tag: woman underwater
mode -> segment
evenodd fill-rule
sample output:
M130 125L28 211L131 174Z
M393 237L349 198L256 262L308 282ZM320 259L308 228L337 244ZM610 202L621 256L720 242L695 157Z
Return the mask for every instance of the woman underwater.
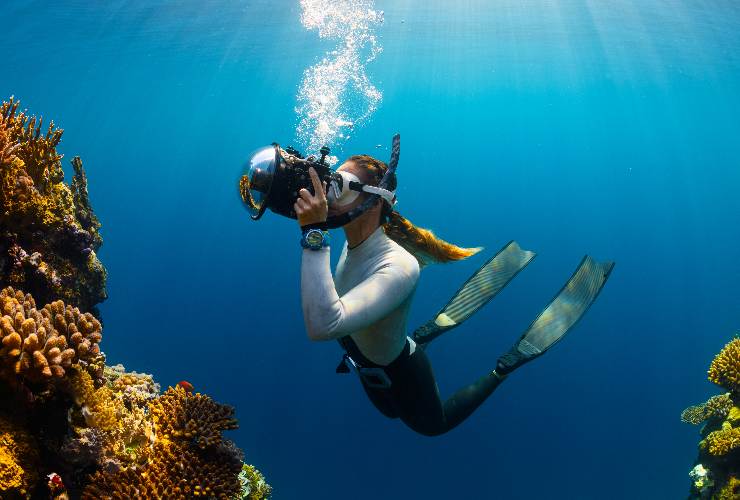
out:
M399 418L412 430L427 436L441 435L456 427L477 409L514 369L542 354L561 338L593 302L611 270L612 263L599 264L587 257L561 292L509 352L499 358L496 368L457 392L445 401L441 400L434 373L422 344L438 334L421 337L415 333L416 340L406 336L407 318L422 266L427 263L460 260L475 254L479 249L461 248L439 239L430 231L416 227L394 210L388 198L376 196L376 203L358 217L343 225L347 242L332 278L327 234L312 243L307 240L307 233L316 233L328 217L352 211L373 195L366 192L357 193L352 201L341 204L327 201L327 186L311 167L309 173L315 195L303 188L293 206L304 235L301 270L301 290L303 314L308 337L313 341L338 340L347 353L338 371L348 371L349 366L356 368L369 399L388 418ZM462 312L465 319L485 303L535 256L532 252L523 251L513 242L471 277L446 308L451 314L439 314L432 330L442 331L458 325L449 317ZM367 186L378 186L381 182L387 191L394 192L397 184L394 170L389 173L386 164L368 155L351 156L337 171ZM564 300L571 302L567 311L562 307ZM503 256L508 262L495 262ZM488 286L480 286L487 279Z

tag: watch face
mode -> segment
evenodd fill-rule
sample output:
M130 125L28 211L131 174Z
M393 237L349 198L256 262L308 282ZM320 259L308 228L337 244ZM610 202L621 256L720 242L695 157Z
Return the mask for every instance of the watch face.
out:
M313 247L317 247L321 245L323 241L323 233L318 230L312 230L307 233L306 237L306 241L309 245Z

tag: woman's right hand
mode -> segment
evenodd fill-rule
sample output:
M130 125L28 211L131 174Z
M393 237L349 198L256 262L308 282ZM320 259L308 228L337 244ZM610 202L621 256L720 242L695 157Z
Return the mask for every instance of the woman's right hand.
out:
M312 195L307 189L303 188L299 191L299 197L296 201L293 207L296 213L299 225L302 227L309 224L316 224L326 222L328 214L328 204L326 196L326 183L321 182L314 168L310 166L309 173L313 186L315 194Z

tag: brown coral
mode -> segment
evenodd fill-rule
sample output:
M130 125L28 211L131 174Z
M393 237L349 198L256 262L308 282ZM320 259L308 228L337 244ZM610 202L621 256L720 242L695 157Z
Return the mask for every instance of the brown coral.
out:
M709 380L733 393L740 393L740 338L735 338L727 344L724 347L712 362L708 374Z
M234 407L217 403L209 396L187 391L179 386L174 388L170 387L163 395L150 403L150 411L155 425L155 429L158 438L173 439L184 439L192 442L201 448L219 444L221 440L221 431L239 428L234 415Z
M0 366L12 380L18 375L35 382L63 377L66 369L74 363L96 363L101 356L98 344L102 338L100 322L89 313L83 314L76 308L65 306L63 302L57 301L38 310L32 296L9 287L0 291L0 334L2 338L0 352Z
M71 163L75 171L71 186L64 183L64 174L56 148L62 136L62 132L51 123L44 133L41 120L18 111L18 102L12 98L0 106L0 282L22 288L32 293L39 301L48 302L59 299L86 310L92 310L96 304L105 299L105 286L106 272L95 253L103 242L99 232L100 224L90 208L85 172L78 157Z
M38 477L37 471L38 467L38 451L34 440L26 429L4 417L0 417L0 497L4 498L13 494L24 496L28 495Z
M681 421L696 425L711 418L720 419L724 418L728 415L734 404L730 393L714 396L702 404L689 407L684 410L681 415Z

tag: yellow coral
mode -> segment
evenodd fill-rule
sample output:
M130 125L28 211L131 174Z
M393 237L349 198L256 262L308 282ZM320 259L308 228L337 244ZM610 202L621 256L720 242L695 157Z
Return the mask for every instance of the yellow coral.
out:
M733 393L740 393L740 338L735 338L727 344L725 346L712 362L708 374L709 380Z
M178 386L174 388L170 387L164 394L150 403L150 410L155 426L157 436L167 439L183 439L191 441L201 448L221 443L221 431L235 429L239 426L234 416L234 408L217 403L207 395L194 394Z
M38 452L34 440L26 430L17 424L3 417L0 417L0 497L15 494L25 496L30 493L32 486L38 478L37 472L38 466Z
M100 356L98 344L102 338L100 322L89 313L83 314L76 308L65 306L63 302L57 301L38 310L32 296L9 287L0 291L0 334L1 339L0 358L0 365L11 379L19 375L34 381L39 381L63 377L66 369L74 363L83 362L96 362Z
M740 481L734 476L730 476L725 484L717 494L713 498L716 500L737 500L740 496Z
M70 379L77 405L82 406L82 412L88 426L105 431L111 431L119 427L118 414L116 402L112 392L110 388L106 387L95 388L92 378L87 371L79 369L75 369Z
M731 451L740 447L740 428L732 428L730 424L725 422L720 429L709 433L701 445L712 455L719 456L728 454Z

